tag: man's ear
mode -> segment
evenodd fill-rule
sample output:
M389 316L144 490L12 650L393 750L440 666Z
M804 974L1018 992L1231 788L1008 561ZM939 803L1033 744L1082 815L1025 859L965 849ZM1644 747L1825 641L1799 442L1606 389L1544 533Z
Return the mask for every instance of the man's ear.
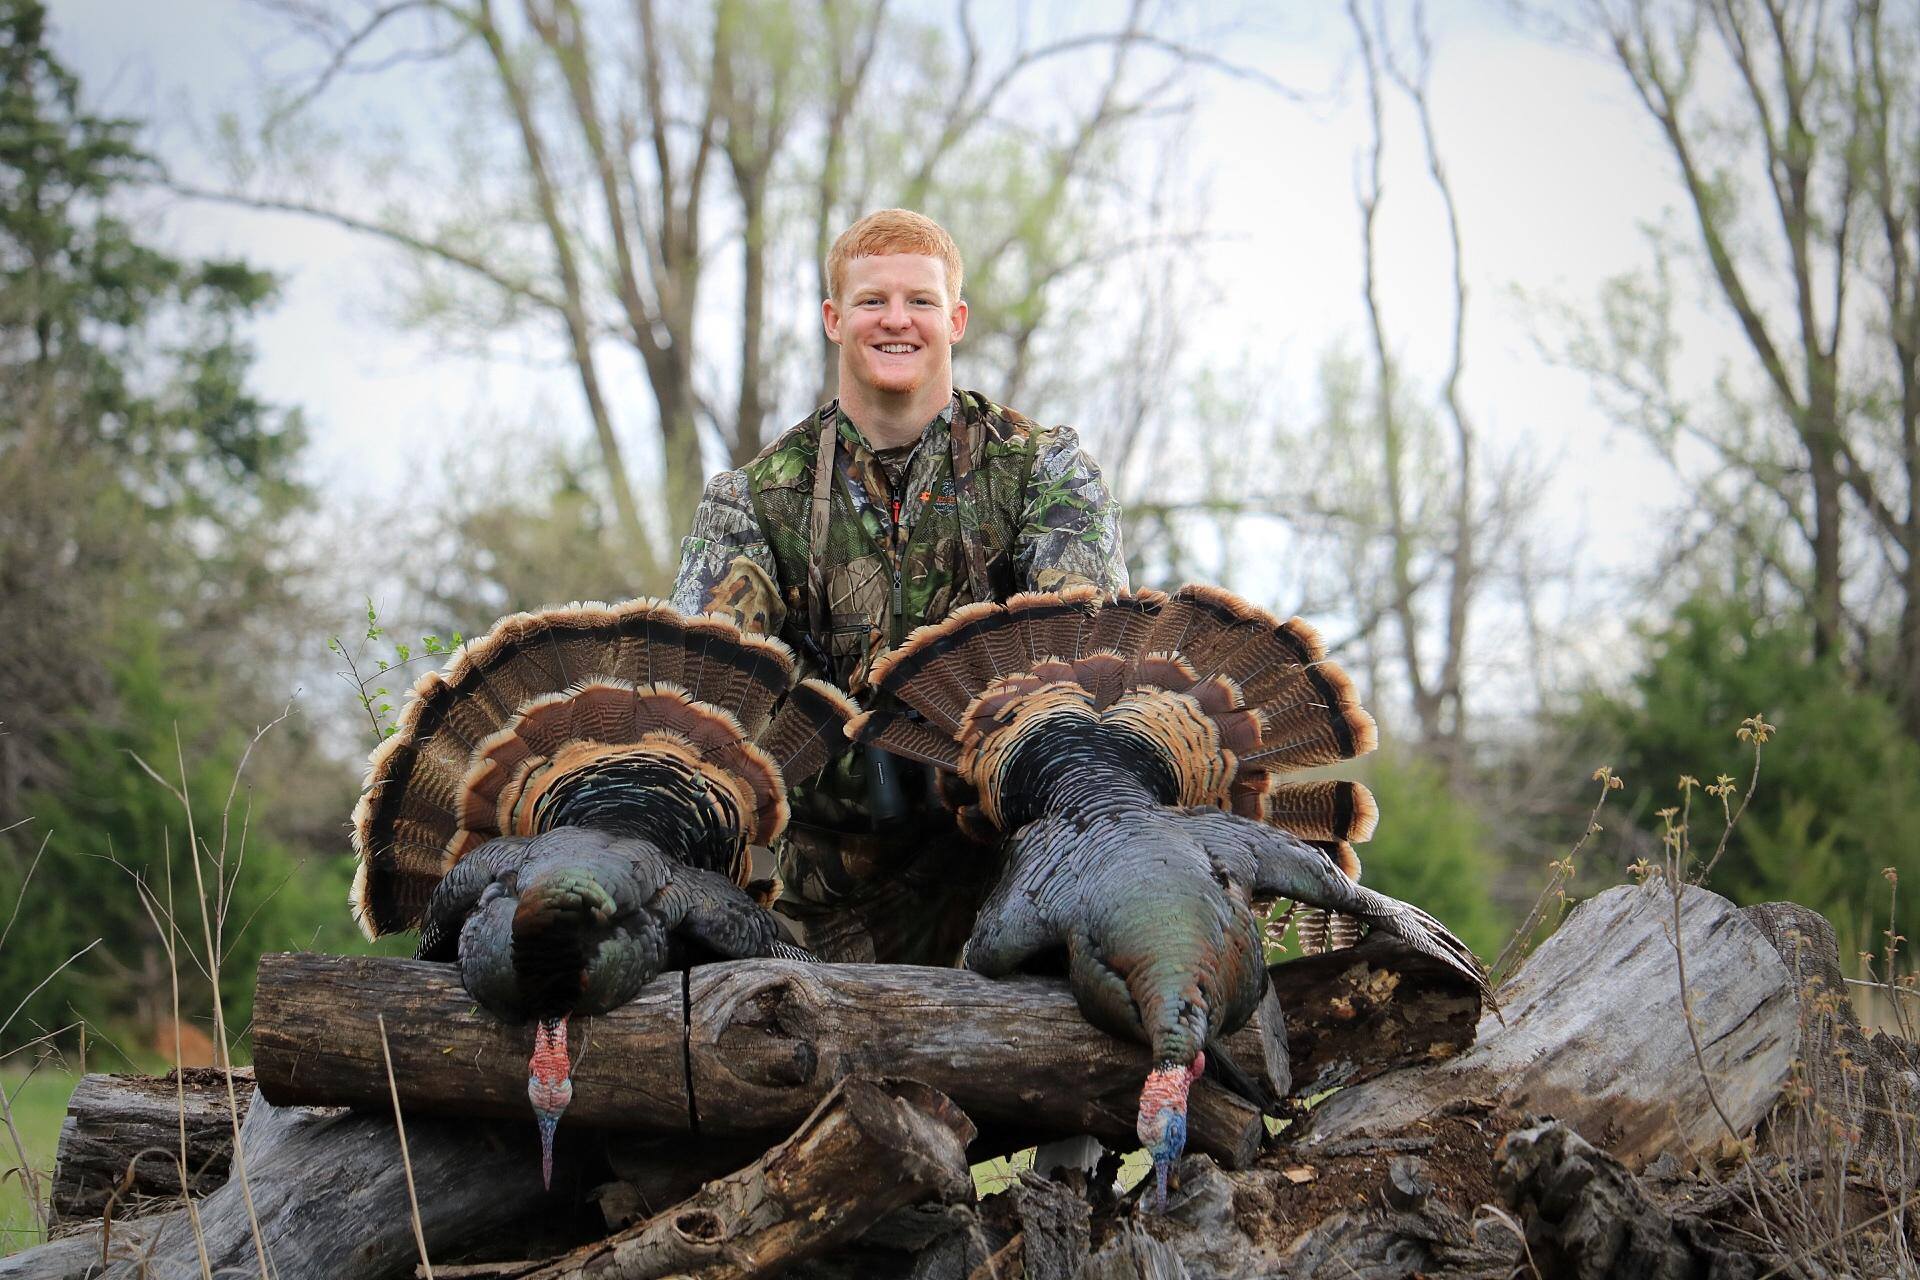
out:
M950 314L950 341L956 343L960 341L964 335L966 329L968 316L968 306L964 299L955 304Z
M833 298L829 297L822 301L822 311L823 329L828 340L837 346L841 343L840 329L841 319L837 306Z

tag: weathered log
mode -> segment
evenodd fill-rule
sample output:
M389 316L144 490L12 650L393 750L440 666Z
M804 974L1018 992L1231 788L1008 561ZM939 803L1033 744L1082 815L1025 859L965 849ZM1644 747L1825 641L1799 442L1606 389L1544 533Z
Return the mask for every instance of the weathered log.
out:
M233 1131L224 1072L209 1068L192 1068L159 1076L87 1074L73 1090L59 1137L50 1195L51 1225L101 1217L111 1203L116 1218L130 1218L155 1199L177 1203L181 1190L180 1164L181 1136L185 1134L187 1184L193 1196L204 1196L226 1182L230 1165ZM235 1071L235 1090L242 1118L254 1091L251 1068Z
M1666 1151L1685 1161L1716 1150L1732 1128L1744 1136L1772 1110L1787 1080L1799 1041L1796 993L1791 973L1762 933L1727 899L1690 885L1682 890L1678 941L1686 956L1693 1021L1706 1070L1696 1063L1677 978L1672 896L1658 879L1646 885L1616 887L1582 904L1499 992L1505 1017L1483 1016L1473 1048L1445 1062L1387 1075L1338 1093L1310 1113L1301 1141L1308 1149L1363 1132L1390 1134L1469 1100L1497 1104L1518 1113L1555 1116L1635 1169Z
M1190 1280L1190 1275L1175 1248L1150 1236L1142 1229L1128 1224L1113 1234L1083 1265L1075 1280Z
M1473 997L1455 975L1395 940L1380 934L1345 952L1296 959L1272 966L1274 991L1285 994L1284 1027L1299 1074L1289 1082L1288 1055L1279 1045L1280 1009L1271 993L1260 1017L1225 1041L1229 1056L1271 1095L1305 1094L1362 1080L1410 1062L1431 1060L1464 1044L1472 1032ZM171 1077L90 1076L76 1089L63 1130L53 1192L56 1223L95 1219L131 1164L136 1177L115 1204L115 1217L126 1218L150 1199L170 1201L177 1196L178 1105ZM225 1181L230 1140L224 1084L217 1072L190 1068L185 1078L186 1118L194 1195L204 1195ZM608 1152L627 1187L610 1193L609 1211L617 1226L689 1191L688 1173L660 1148L638 1143ZM617 1055L589 1053L577 1069L582 1091L604 1099L635 1086L634 1066L646 1077L646 1062L680 1058L680 1031L672 1030L642 1063L622 1066ZM390 1009L389 1039L398 1044L422 1032L417 990L402 983L380 994ZM651 1114L667 1111L662 1095L684 1096L685 1072L668 1068L642 1081ZM523 1115L523 1063L517 1045L499 1055L513 1064L501 1114ZM1033 1118L1025 1115L1011 1132L989 1124L988 1146L1010 1149L1033 1141ZM438 1053L435 1077L443 1079L496 1052L484 1044L476 1054ZM337 1043L338 1052L368 1054L366 1070L378 1069L377 1025L372 1043ZM456 1020L512 1037L465 1001ZM269 1059L276 1053L270 989L261 1035ZM742 1164L752 1157L754 1138L748 1135L733 1152ZM477 1069L471 1087L489 1089L498 1075ZM242 1069L242 1107L251 1095L251 1069ZM304 1065L293 1050L290 1072L300 1073ZM708 1130L703 1147L715 1148L720 1138ZM591 1047L593 1023L584 1030ZM671 980L663 988L671 1004Z
M538 1280L646 1280L687 1273L708 1280L739 1280L768 1275L858 1235L892 1210L928 1197L957 1202L973 1194L964 1150L973 1137L972 1124L945 1096L914 1082L855 1079L840 1081L794 1134L749 1167L709 1183L688 1200L610 1238L534 1267L468 1268L465 1275Z
M760 960L710 965L655 980L630 1005L580 1024L573 1099L562 1127L595 1126L724 1135L785 1132L798 1124L839 1080L852 1074L916 1079L951 1096L978 1124L1019 1129L1027 1139L1077 1132L1132 1146L1140 1084L1148 1069L1146 1048L1089 1027L1062 982L1041 977L994 981L966 971L883 965L816 965ZM524 1118L529 1029L505 1026L475 1007L452 966L410 961L276 953L262 958L255 1008L255 1066L263 1095L277 1104L390 1105L376 1018L384 1013L403 1107L411 1112ZM1189 1145L1237 1168L1256 1154L1265 1127L1256 1106L1205 1080L1190 1099ZM1285 1080L1284 1064L1262 1061L1278 1038L1256 1032L1229 1041L1245 1070L1261 1079Z
M276 1105L353 1105L391 1108L379 1021L383 1019L402 1106L407 1113L526 1119L531 1114L526 1092L532 1028L507 1026L478 1006L462 987L453 965L407 960L272 952L261 957L254 1006L254 1059L261 1095ZM574 1124L681 1132L691 1131L683 1042L686 1028L681 974L673 972L647 984L633 1002L607 1017L578 1020L574 1027L574 1097L565 1119Z
M241 1128L253 1213L275 1273L284 1277L354 1276L372 1280L410 1275L416 1256L405 1182L392 1116L276 1107L256 1097ZM481 1245L489 1233L516 1232L540 1216L566 1215L564 1192L578 1194L585 1144L564 1145L556 1152L555 1195L543 1195L533 1126L418 1118L407 1122L422 1227L430 1255ZM197 1205L200 1243L184 1209L91 1229L0 1261L0 1276L49 1280L202 1275L201 1243L213 1274L259 1274L249 1209L240 1181L235 1176Z
M1765 924L1698 889L1683 893L1680 930L1697 1033L1714 1092L1708 1102L1681 1009L1671 941L1673 899L1658 887L1613 890L1580 907L1504 991L1506 1021L1481 1019L1482 1043L1446 1062L1425 1060L1456 1048L1471 1007L1373 940L1349 951L1275 967L1298 1064L1293 1091L1349 1083L1296 1125L1299 1141L1243 1172L1220 1174L1198 1159L1181 1168L1172 1211L1121 1227L1095 1213L1093 1254L1080 1276L1391 1277L1415 1269L1445 1280L1491 1280L1524 1265L1520 1235L1474 1206L1493 1198L1494 1139L1524 1125L1511 1112L1553 1113L1626 1162L1570 1178L1535 1177L1538 1193L1515 1193L1528 1226L1549 1249L1588 1180L1661 1202L1633 1172L1654 1152L1714 1152L1726 1132L1711 1103L1748 1130L1783 1097L1789 1059L1827 1041L1805 1040L1796 965L1783 964ZM1051 1124L1083 1130L1082 1113L1110 1107L1130 1130L1137 1065L1111 1060L1112 1077L1085 1073L1083 1063L1046 1076L1070 1035L1086 1036L1092 1054L1129 1051L1084 1027L1063 988L1040 980L965 988L973 975L923 970L802 968L764 962L697 970L686 979L693 1003L663 1001L658 1096L678 1088L686 1131L698 1120L701 1140L652 1139L665 1159L763 1135L723 1135L722 1110L735 1104L765 1127L791 1098L872 1067L922 1078L941 1070L984 1095L980 1116L1014 1114L1036 1138ZM794 1269L797 1280L892 1276L963 1280L995 1259L1032 1270L1044 1244L1074 1235L954 1204L922 1252L870 1238ZM1715 1241L1674 1208L1638 1217L1592 1198L1567 1248L1585 1231L1652 1221L1649 1258L1666 1258L1674 1242L1710 1267ZM441 972L459 1012L499 1037L502 1081L483 1084L522 1117L525 1046L475 1013ZM656 1067L628 1060L613 1016L581 1027L589 1069L617 1061L629 1085ZM375 1208L387 1266L409 1268L414 1260L402 1194L388 1186ZM1051 1095L1112 1089L1110 1099L1063 1103L1070 1115L1038 1122L1012 1082L1022 1079ZM953 1025L1010 1002L1023 1012L1000 1023L1019 1043L971 1045ZM468 1159L461 1170L490 1206L513 1202L486 1164ZM465 1072L488 1046L476 1039L448 1054L414 1051L419 1072L466 1053ZM408 1124L417 1164L446 1138L425 1118ZM325 1031L337 1044L363 1044L338 1000ZM329 1056L311 1048L290 1054L305 1079ZM222 1235L231 1264L249 1267L249 1242ZM524 1120L508 1120L515 1153L532 1141ZM562 1135L561 1155L591 1145L570 1126ZM454 1238L442 1221L428 1247L437 1258ZM333 1153L315 1146L303 1171L332 1166ZM391 1144L389 1116L350 1122L375 1125ZM645 1194L656 1207L675 1174ZM970 1084L968 1078L996 1073L1008 1079Z

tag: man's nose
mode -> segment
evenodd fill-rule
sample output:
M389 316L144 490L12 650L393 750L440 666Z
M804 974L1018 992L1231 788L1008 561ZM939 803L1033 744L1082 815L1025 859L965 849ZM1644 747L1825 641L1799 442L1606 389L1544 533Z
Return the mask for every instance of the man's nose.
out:
M908 327L910 322L906 306L904 300L896 298L889 302L883 317L883 322L890 328L898 329Z

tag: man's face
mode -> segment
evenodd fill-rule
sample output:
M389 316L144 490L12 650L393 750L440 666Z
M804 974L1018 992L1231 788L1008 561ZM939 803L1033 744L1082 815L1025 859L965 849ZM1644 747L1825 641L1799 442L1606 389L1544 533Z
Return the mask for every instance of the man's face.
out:
M841 347L840 368L843 382L849 379L873 392L889 395L911 395L935 380L951 381L951 347L965 334L967 304L948 299L945 268L939 257L901 253L856 258L848 263L842 295L823 302L823 318L827 338Z

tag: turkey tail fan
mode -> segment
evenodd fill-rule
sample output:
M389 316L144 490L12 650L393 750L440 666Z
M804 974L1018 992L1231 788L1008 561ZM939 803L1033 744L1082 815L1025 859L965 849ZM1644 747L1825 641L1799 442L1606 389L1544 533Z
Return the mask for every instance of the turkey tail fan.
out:
M981 810L996 823L1032 809L1002 804L1001 791L1020 780L1000 777L1023 734L1112 734L1116 754L1153 753L1160 763L1140 766L1171 803L1229 808L1313 841L1358 842L1370 837L1378 814L1371 793L1354 782L1284 783L1276 776L1349 759L1375 749L1379 735L1347 675L1327 659L1320 635L1298 617L1284 621L1234 594L1213 586L1188 585L1170 595L1147 590L1103 599L1088 588L1018 595L1005 604L969 604L940 623L920 628L872 669L873 684L909 709L873 711L849 722L849 736L955 772L981 794Z
M556 826L577 825L648 835L676 858L726 874L744 875L746 843L770 841L787 822L786 786L817 771L845 741L840 727L856 710L833 690L812 681L795 686L796 664L786 646L713 615L686 617L654 599L615 604L587 603L510 616L451 654L444 669L420 677L393 733L370 756L366 786L353 814L353 840L361 861L350 900L356 917L369 937L416 927L435 884L467 853L502 835L529 836Z

